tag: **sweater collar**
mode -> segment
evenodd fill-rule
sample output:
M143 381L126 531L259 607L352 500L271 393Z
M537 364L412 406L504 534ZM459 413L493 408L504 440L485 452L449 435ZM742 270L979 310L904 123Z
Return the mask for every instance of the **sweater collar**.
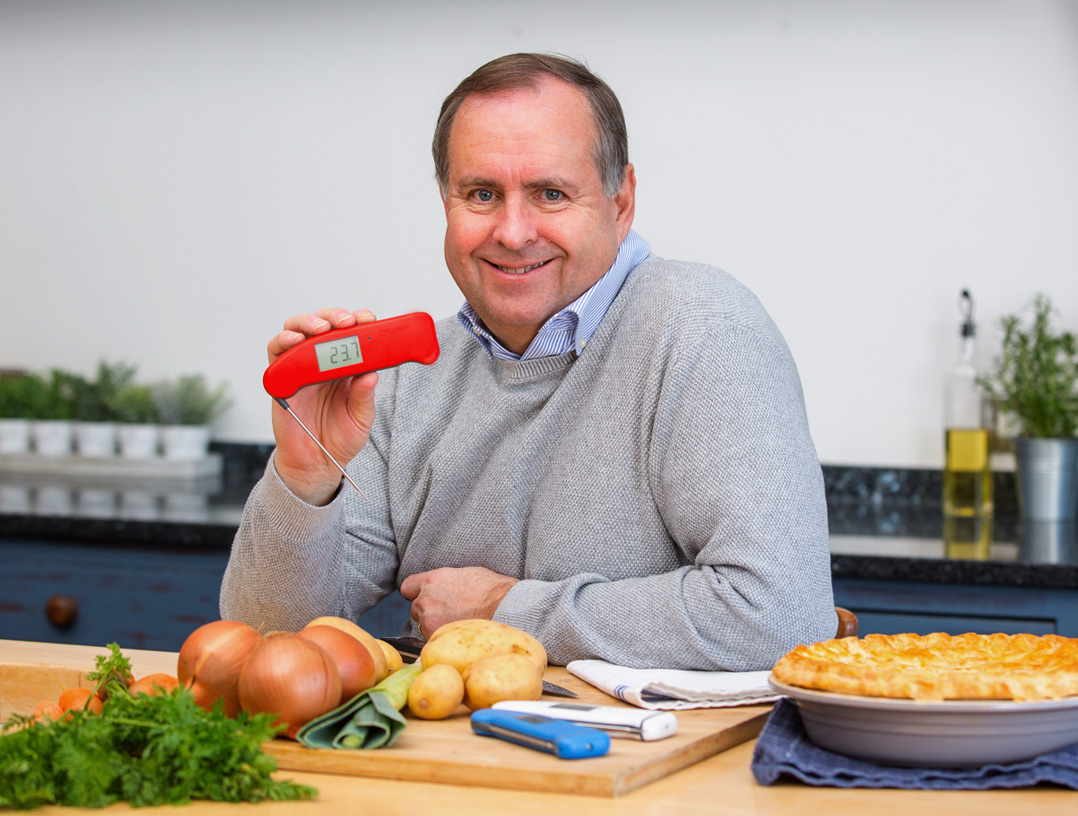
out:
M458 312L458 321L487 353L488 358L516 361L525 361L557 356L573 351L579 356L600 323L628 275L650 252L650 245L631 229L620 246L614 263L602 277L578 298L546 321L522 355L509 351L491 334L470 303L465 302Z

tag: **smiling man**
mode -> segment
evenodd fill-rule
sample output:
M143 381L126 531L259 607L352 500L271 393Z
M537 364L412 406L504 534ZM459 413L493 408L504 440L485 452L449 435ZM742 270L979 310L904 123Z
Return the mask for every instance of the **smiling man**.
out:
M835 635L822 476L808 429L797 370L780 334L753 295L719 268L660 259L632 228L636 189L621 108L611 89L580 63L544 55L518 53L484 64L444 101L434 138L435 171L446 214L445 263L467 301L458 314L437 324L442 355L431 367L408 366L301 390L291 403L369 498L340 489L341 476L291 418L274 406L275 454L248 502L222 587L221 614L267 629L289 629L325 613L355 619L397 587L410 601L415 630L424 635L455 619L487 616L539 636L554 663L594 657L629 666L742 670L766 668L794 645ZM309 336L372 319L370 312L335 309L289 318L267 347L271 359Z
M632 224L635 200L635 180L631 165L623 166L616 189L608 196L593 153L599 135L587 99L580 90L556 78L539 78L534 88L466 97L455 113L448 141L447 177L441 187L447 217L446 260L455 281L488 330L509 350L522 355L548 319L590 289L610 268Z

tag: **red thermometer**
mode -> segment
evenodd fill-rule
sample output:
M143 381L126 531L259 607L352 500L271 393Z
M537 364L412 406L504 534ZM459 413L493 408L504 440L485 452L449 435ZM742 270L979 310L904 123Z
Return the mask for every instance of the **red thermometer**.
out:
M357 491L362 492L337 461L291 409L286 400L303 387L392 367L408 362L430 364L436 361L440 351L432 317L423 311L333 330L308 338L284 352L271 362L263 376L264 388L298 423Z

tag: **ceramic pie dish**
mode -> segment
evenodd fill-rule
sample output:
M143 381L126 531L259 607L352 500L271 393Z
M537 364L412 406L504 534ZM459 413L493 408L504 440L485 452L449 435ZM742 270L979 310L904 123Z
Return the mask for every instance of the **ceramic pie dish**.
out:
M1005 764L1025 760L1078 742L1078 697L1020 702L1009 700L963 700L921 701L828 692L787 685L772 678L768 681L777 693L795 700L808 736L817 746L841 754L878 763L912 767L975 767L991 764Z

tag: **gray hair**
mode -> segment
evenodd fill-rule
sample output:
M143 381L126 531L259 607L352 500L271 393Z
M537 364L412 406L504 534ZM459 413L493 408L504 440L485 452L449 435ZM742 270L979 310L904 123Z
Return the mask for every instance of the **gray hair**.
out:
M612 197L621 189L628 160L627 130L621 105L610 87L581 63L564 57L532 53L520 53L500 57L485 64L460 83L442 104L432 144L436 178L443 197L448 194L449 164L448 150L450 131L459 108L468 97L475 95L488 95L525 88L536 89L544 77L553 77L580 89L588 99L597 129L594 160L601 177L605 194Z

